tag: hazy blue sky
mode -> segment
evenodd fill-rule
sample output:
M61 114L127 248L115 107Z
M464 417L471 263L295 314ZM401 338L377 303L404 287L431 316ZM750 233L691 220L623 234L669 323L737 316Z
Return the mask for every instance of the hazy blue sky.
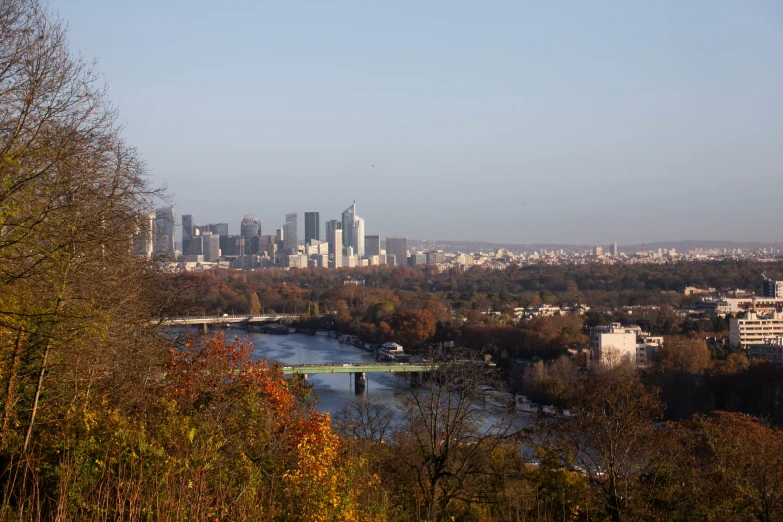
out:
M73 49L97 60L126 126L126 136L142 153L156 182L166 181L179 215L193 213L198 224L226 220L234 233L244 213L257 213L267 234L282 225L288 212L321 211L321 220L336 219L355 197L368 234L401 234L420 239L466 239L515 242L632 243L687 239L780 240L783 187L783 4L779 0L469 2L455 1L249 2L53 0L50 5L68 22Z

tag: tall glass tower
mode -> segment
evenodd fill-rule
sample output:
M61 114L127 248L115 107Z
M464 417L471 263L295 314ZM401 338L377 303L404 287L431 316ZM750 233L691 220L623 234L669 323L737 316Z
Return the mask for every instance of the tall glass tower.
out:
M360 217L356 214L356 204L354 199L352 206L345 210L342 214L343 245L344 249L352 246L354 255L361 257L365 256L364 247L364 219Z
M191 245L193 237L195 234L195 225L193 215L182 215L182 255L191 255Z
M312 240L316 240L320 241L320 212L305 212L305 244L310 244Z
M155 213L154 231L155 245L155 256L171 260L175 260L175 212L173 207L158 208Z
M298 235L297 231L298 225L298 213L290 213L286 215L286 222L284 232L284 239L285 249L287 253L296 253L298 245Z

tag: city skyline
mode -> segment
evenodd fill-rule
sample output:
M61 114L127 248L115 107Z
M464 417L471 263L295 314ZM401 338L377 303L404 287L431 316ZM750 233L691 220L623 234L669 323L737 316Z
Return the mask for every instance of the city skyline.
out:
M620 241L615 237L610 237L605 241L591 241L587 238L576 241L559 241L555 238L539 241L515 241L493 240L488 237L426 237L415 234L396 234L393 226L390 233L378 232L374 226L369 232L365 230L365 235L376 235L382 238L399 235L404 236L410 241L477 242L501 245L567 245L585 247L599 246L610 251L618 245L623 246L666 243L695 242L779 244L783 244L783 238L753 239L717 236L713 238L689 237L682 239L664 236L654 241L631 237L628 241ZM280 216L264 219L257 217L258 213L245 214L239 210L233 213L244 216L235 221L226 220L224 214L217 213L210 218L201 218L208 213L190 211L181 215L182 220L197 214L199 221L228 225L228 235L241 235L241 220L249 216L259 220L259 228L263 227L264 234L274 235L275 229L286 227L286 216L292 213L290 209ZM330 205L330 211L296 211L295 214L318 214L321 241L327 241L329 222L334 221L342 225L341 216L343 212L333 211L340 205ZM300 244L306 244L306 223L303 219L301 223L297 222L297 237ZM182 236L182 221L175 223L177 242ZM157 208L173 207L177 213L179 207L175 205L164 205Z
M287 211L329 210L345 199L362 201L362 215L379 235L523 243L636 243L684 239L779 240L779 232L756 224L775 223L783 178L778 172L783 156L783 78L783 9L778 3L714 1L573 5L511 3L488 6L461 2L383 6L258 4L240 1L220 9L198 1L185 9L173 4L52 1L51 5L69 22L72 49L98 61L111 97L124 116L126 138L140 150L155 183L165 183L180 212L197 212L204 221L237 223L247 211L276 226ZM728 212L737 219L717 219Z

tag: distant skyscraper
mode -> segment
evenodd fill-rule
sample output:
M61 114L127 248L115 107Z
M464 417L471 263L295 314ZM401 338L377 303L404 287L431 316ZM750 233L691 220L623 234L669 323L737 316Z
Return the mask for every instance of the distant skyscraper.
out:
M617 256L618 254L618 246L617 242L614 242L611 246L611 255L613 256Z
M210 232L214 235L219 236L228 236L228 223L213 223L198 228L203 232Z
M352 240L356 207L355 202L342 213L342 222L343 238L342 244L344 248L352 246Z
M245 240L245 249L246 253L254 255L258 253L259 242L256 238L262 234L262 228L260 220L253 214L247 214L242 218L240 226L240 234Z
M395 266L404 266L407 261L407 239L403 236L386 236L386 249L387 255L395 255Z
M340 228L336 228L332 230L333 237L332 247L330 247L329 260L329 268L342 268L342 249L340 246L342 242L342 231Z
M219 236L219 245L221 256L241 256L245 255L246 244L245 243L245 238L241 236L232 235L230 236ZM258 249L258 240L256 242L256 252ZM254 238L257 240L258 237Z
M175 226L175 212L173 207L158 208L155 213L154 233L155 253L155 257L160 258L165 258L173 261L175 257L175 238L174 234Z
M329 253L330 255L334 253L336 247L342 249L342 241L336 244L335 245L334 234L334 230L341 230L342 225L340 221L336 220L330 220L325 223L325 236L326 240L329 245Z
M308 244L313 240L321 240L320 231L320 212L305 212L305 243Z
M146 214L137 216L136 229L136 233L133 239L133 244L134 252L138 255L148 259L152 258L154 251L154 230L155 214Z
M366 235L365 238L365 242L364 246L365 250L365 256L367 257L376 256L380 255L380 236L376 235Z
M355 200L351 207L345 210L342 215L343 244L344 248L353 247L354 256L360 257L364 256L364 219L360 217L356 214L356 204Z
M298 245L298 213L290 213L286 215L286 220L284 238L285 250L289 253L296 254Z
M204 260L206 262L218 262L220 254L220 236L206 231L201 237Z
M195 233L195 224L194 219L192 215L182 215L182 251L183 255L191 255L191 244L193 236Z
M260 221L255 214L247 214L242 219L240 227L240 235L244 237L249 242L249 238L262 235L262 227Z
M352 239L351 245L356 256L360 258L365 256L365 234L364 236L365 229L364 227L365 223L364 219L354 214L355 219L353 225Z

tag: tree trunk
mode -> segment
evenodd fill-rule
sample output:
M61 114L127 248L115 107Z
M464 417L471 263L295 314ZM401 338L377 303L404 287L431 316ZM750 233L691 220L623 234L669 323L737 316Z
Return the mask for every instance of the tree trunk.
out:
M18 333L16 342L14 348L6 393L6 398L4 407L2 427L0 431L0 452L6 449L8 442L8 429L11 418L14 405L14 400L18 377L18 369L20 365L21 357L21 347L24 334L25 328L21 327Z
M44 376L47 368L47 362L51 347L51 342L48 340L44 353L43 359L38 377L35 394L28 427L26 434L22 451L24 454L27 450L31 437L35 419L37 412L40 395L42 389Z
M23 446L22 452L25 453L28 448L32 433L36 416L45 373L47 369L48 358L51 350L52 340L52 333L51 330L47 338L40 370L38 376L34 398L30 416L30 419ZM54 319L58 317L63 302L62 297L58 297L54 312Z

